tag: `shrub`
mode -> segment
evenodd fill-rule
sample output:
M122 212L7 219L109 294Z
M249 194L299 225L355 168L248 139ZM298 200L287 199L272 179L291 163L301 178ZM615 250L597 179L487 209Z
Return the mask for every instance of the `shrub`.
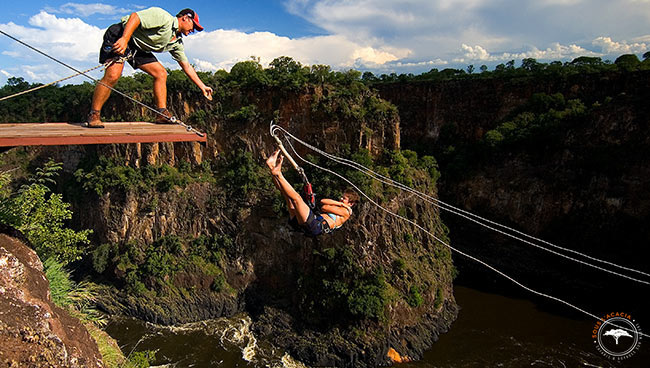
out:
M423 298L420 293L420 289L417 285L412 285L409 289L409 293L407 298L406 300L409 305L410 306L415 308L421 306L423 303Z
M80 259L84 250L83 246L89 244L88 235L93 232L89 230L76 231L65 227L65 221L72 219L72 213L69 209L70 205L62 200L62 195L53 193L47 185L54 183L54 179L61 168L60 164L49 161L42 168L38 168L35 174L29 177L29 182L16 191L4 190L0 194L0 200L0 222L13 226L24 233L42 259L53 257L64 265L70 262ZM7 184L8 180L5 174L5 178L1 180L3 189Z
M148 351L133 352L128 356L129 363L128 367L137 368L149 368L154 361L155 363L155 351L147 350Z
M51 257L44 262L44 269L47 280L48 279L50 287L50 296L53 303L61 307L65 307L71 304L69 295L73 288L74 284L68 271L64 269L63 264L57 261L55 258Z
M216 276L210 286L211 290L215 292L219 292L223 290L226 284L225 276L221 272L220 274Z
M225 166L223 170L222 178L222 182L228 193L236 198L243 199L247 197L250 193L258 190L261 185L266 185L269 181L267 176L260 165L253 159L251 152L238 149L227 158Z
M437 309L441 306L444 301L443 293L441 288L439 286L436 290L435 300L434 304L434 308Z
M98 247L92 252L92 257L93 267L95 271L99 273L103 273L108 265L111 258L117 254L118 250L116 244L103 244Z
M393 260L393 268L397 274L402 275L405 273L406 269L406 263L404 259L400 258Z
M367 318L372 318L382 320L385 318L384 313L384 309L388 301L386 290L387 286L383 270L379 269L371 274L354 281L347 298L349 312L356 317Z

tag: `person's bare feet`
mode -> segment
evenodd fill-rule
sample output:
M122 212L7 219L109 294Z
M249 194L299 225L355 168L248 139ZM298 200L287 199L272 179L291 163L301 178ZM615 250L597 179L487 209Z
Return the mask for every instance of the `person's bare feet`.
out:
M283 160L283 156L279 155L280 151L278 148L266 161L267 165L271 171L272 175L276 176L281 174L282 164Z

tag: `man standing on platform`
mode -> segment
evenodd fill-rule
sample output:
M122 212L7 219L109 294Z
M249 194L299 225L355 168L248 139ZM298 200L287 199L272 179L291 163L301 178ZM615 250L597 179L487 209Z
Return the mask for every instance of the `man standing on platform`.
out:
M175 17L159 7L152 7L131 14L122 18L121 22L110 26L105 33L100 53L99 62L104 63L112 58L117 60L106 68L104 76L95 88L90 112L87 121L82 125L91 128L104 128L100 116L101 109L112 91L104 85L114 87L122 73L124 65L123 60L117 59L122 56L128 56L127 62L135 69L139 69L153 76L153 89L155 102L159 113L156 119L156 123L171 123L172 115L167 108L166 70L152 53L169 52L178 63L187 76L199 87L206 98L211 99L212 89L203 83L194 69L189 63L185 53L182 38L195 31L203 31L198 15L191 9L183 9Z

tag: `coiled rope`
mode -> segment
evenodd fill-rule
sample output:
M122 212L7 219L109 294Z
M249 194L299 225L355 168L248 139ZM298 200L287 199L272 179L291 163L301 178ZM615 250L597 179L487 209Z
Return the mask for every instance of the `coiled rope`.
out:
M89 72L105 65L103 64L85 71L81 71L59 60L36 48L11 35L0 29L0 33L28 48L72 70L76 72L76 74L52 83L34 88L23 93L15 94L2 99L0 101L14 97L26 93L31 92L73 77L80 75L84 76L98 84L99 84L145 108L171 121L184 127L187 131L191 131L201 137L205 137L205 134L197 130L189 125L174 117L169 118L158 110L143 103L105 83L87 74ZM117 62L114 59L113 62Z
M367 200L380 209L392 216L405 221L411 224L454 252L459 254L482 265L510 281L516 285L533 294L558 302L599 321L606 322L604 319L588 311L562 299L536 290L522 283L491 265L477 258L455 248L431 232L415 222L405 217L391 211L382 206L371 198L356 185L346 178L330 169L320 166L305 159L298 154L288 137L308 148L328 158L340 163L345 164L353 161L346 160L330 154L319 149L299 139L280 126L271 124L270 129L271 135L276 137L278 132L282 132L287 143L295 156L299 158L302 162L306 163L318 169L334 175L338 177L347 183L364 196ZM354 163L356 165L347 165L354 167L368 175L368 173L374 173L374 178L387 184L397 187L401 189L408 188L408 191L414 194L419 193L418 197L423 198L430 197L402 184L396 185L394 181L376 173L360 164ZM633 330L623 326L613 325L619 328L647 337L650 336L639 331ZM603 269L603 271L612 272L607 270Z

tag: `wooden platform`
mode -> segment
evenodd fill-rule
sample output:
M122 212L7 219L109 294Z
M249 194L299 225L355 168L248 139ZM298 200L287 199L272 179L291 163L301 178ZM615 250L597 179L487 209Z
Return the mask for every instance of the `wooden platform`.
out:
M73 123L0 123L0 147L8 147L42 145L75 145L98 144L127 143L178 142L206 142L207 136L202 137L192 131L188 131L178 124L157 124L145 122L106 122L104 129L85 128Z

